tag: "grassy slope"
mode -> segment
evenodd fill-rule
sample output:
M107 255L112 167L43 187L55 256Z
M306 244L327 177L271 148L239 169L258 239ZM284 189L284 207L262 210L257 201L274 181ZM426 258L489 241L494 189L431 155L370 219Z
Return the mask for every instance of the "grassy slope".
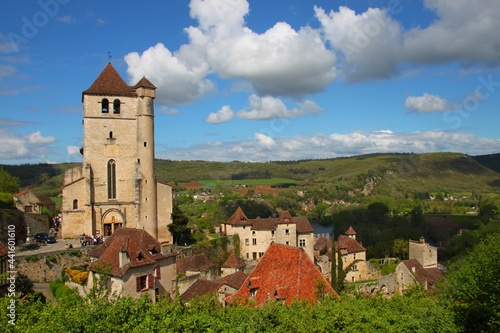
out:
M219 181L233 179L233 183L240 183L240 179L265 179L280 178L284 180L311 181L347 187L359 186L368 179L376 179L378 184L376 190L378 194L393 196L415 192L430 192L469 193L474 190L483 193L500 193L500 174L479 163L477 157L473 158L466 155L455 153L430 153L428 154L376 154L334 159L294 161L280 161L260 163L248 162L236 162L178 161L157 160L155 164L157 179L163 182L211 181L215 183ZM39 164L35 165L3 166L7 172L20 178L22 187L32 185L39 194L56 195L61 188L64 170L75 166L77 164ZM494 156L488 155L488 165L495 165ZM500 159L499 153L496 158Z

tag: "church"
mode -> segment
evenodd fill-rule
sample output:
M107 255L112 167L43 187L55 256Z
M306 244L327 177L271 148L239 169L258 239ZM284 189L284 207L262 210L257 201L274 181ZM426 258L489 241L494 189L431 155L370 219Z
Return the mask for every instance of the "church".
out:
M61 237L66 238L79 237L83 234L108 237L120 227L143 229L162 243L172 243L172 237L167 227L171 222L172 204L172 187L156 181L154 167L155 156L154 147L154 101L156 94L156 88L145 76L133 86L129 86L109 62L106 67L89 88L82 92L83 114L83 147L81 151L83 158L82 165L65 171L62 193L62 224Z

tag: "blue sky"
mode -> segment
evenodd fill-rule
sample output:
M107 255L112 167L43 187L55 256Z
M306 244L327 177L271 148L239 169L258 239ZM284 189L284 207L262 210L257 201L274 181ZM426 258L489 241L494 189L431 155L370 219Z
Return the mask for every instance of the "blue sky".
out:
M476 155L500 152L500 33L500 0L430 0L285 0L253 1L237 0L115 1L40 0L6 2L0 14L0 164L80 162L78 151L83 142L81 93L92 84L109 60L127 82L133 85L144 75L158 87L155 105L155 141L157 158L179 160L258 161L326 158L381 152L425 152L450 151Z

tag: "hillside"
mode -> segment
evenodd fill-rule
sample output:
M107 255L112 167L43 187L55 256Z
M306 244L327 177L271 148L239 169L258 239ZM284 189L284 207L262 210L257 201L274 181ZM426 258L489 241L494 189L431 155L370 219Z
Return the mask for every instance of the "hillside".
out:
M164 182L212 181L279 178L318 183L324 183L344 188L358 188L369 187L377 194L393 196L399 196L403 193L430 192L469 193L474 190L483 193L494 193L500 191L500 174L492 170L500 167L500 154L471 157L467 155L455 153L429 153L425 154L374 154L332 159L288 161L252 162L222 162L157 160L155 165L158 180ZM72 167L77 164L36 164L32 165L6 165L2 166L6 171L20 179L21 187L32 186L41 194L55 195L59 192L62 184L64 170Z

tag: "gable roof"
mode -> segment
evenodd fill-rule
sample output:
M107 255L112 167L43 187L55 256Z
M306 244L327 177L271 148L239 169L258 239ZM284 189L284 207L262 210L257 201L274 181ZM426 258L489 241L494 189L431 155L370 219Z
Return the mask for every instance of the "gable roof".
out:
M208 257L205 253L195 255L186 257L178 259L176 263L176 274L186 274L187 271L208 271L215 268L215 264L210 261Z
M246 266L246 265L241 259L237 257L234 251L232 251L228 258L226 260L221 267L224 268L241 268Z
M187 301L197 296L202 296L206 294L218 292L219 287L223 284L219 281L213 281L202 279L197 279L181 296L181 300Z
M93 83L88 89L82 92L82 99L84 95L111 95L115 96L136 97L135 88L127 85L126 83L112 65L113 64L109 63Z
M223 284L227 285L237 290L241 288L248 276L249 275L243 272L239 271L238 272L228 275L218 280Z
M31 188L27 188L17 193L13 194L13 197L21 197L25 195L30 193L38 199L39 203L45 206L55 205L55 202L47 196L40 195L36 195Z
M341 235L336 242L336 249L340 248L342 253L342 254L347 253L347 254L351 253L362 252L366 251L366 247L365 249L357 240L348 236Z
M296 224L296 229L298 233L313 233L314 230L310 222L306 216L300 216L292 217L290 213L286 210L282 212L278 218L262 218L258 217L254 219L248 219L241 208L242 207L238 207L234 214L225 223L234 226L250 226L254 230L270 230L275 229L278 224Z
M354 229L353 229L351 225L349 228L345 233L347 235L356 235L356 233Z
M89 269L97 273L97 268L101 265L107 266L111 263L111 268L110 275L120 277L124 275L128 269L150 265L155 265L160 259L176 256L176 254L161 254L161 244L152 236L143 229L130 228L122 227L115 231L112 235L108 237L104 243L89 252L90 256L98 259L90 265ZM130 262L120 267L120 255L125 252Z
M444 280L444 277L437 267L424 268L418 260L414 259L409 259L402 262L406 267L413 275L415 277L416 281L420 283L426 281L429 288L432 288L436 282L440 280Z
M303 249L274 243L272 243L237 293L225 299L229 302L237 302L254 301L257 306L261 306L268 302L274 300L283 300L286 304L290 304L295 299L308 301L312 303L317 302L317 280L323 281L325 286L325 292L336 295L329 283L318 270ZM255 293L253 297L251 295L251 289Z
M143 87L147 88L156 89L157 87L152 83L144 76L139 81L134 87L135 88Z

